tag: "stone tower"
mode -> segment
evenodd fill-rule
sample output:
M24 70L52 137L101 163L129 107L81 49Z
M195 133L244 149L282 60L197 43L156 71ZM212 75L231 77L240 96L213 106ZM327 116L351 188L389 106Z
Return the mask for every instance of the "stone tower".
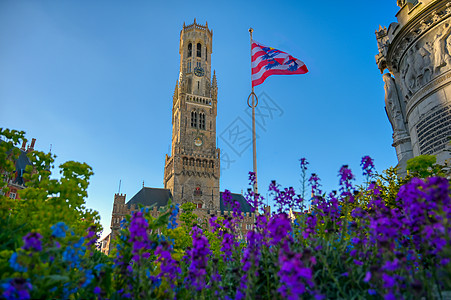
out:
M184 24L180 34L180 72L173 96L172 115L172 139L171 156L166 155L164 177L164 187L170 190L175 203L193 202L197 208L212 209L219 209L220 205L219 181L220 177L220 151L216 146L217 86L215 73L211 71L212 33L207 24L201 25L194 20L193 24L187 26Z
M393 129L393 145L396 149L400 169L405 169L406 161L413 157L424 154L436 154L438 163L443 163L451 157L448 150L451 133L451 3L446 0L397 0L397 5L401 8L396 15L398 22L394 22L387 28L381 26L376 32L379 53L376 57L376 62L382 74L387 68L389 73L384 74L386 111Z

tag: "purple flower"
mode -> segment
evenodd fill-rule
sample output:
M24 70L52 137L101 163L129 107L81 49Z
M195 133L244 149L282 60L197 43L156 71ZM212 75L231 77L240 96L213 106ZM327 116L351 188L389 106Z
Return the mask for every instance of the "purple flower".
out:
M3 284L2 283L2 288L4 292L2 294L3 297L8 300L23 299L25 300L30 299L30 293L29 293L32 289L33 288L31 284L26 280L22 278L14 278Z
M362 157L362 158L360 166L362 166L363 171L363 175L365 176L372 177L375 166L374 168L374 161L371 157L367 156Z
M312 189L312 195L321 195L322 193L322 191L320 189L321 184L319 182L320 180L316 173L312 173L311 176L308 181L309 181L310 184Z
M345 190L350 190L352 187L351 181L354 179L354 175L353 175L351 170L349 169L348 165L344 165L340 168L339 173L339 183L341 187L340 189Z
M193 240L193 248L186 250L186 259L188 259L189 268L188 269L188 275L185 280L193 286L196 290L200 291L206 287L206 276L207 272L206 270L210 254L211 254L210 247L208 240L203 234L202 229L201 229L195 225L192 228L191 233Z
M268 229L269 231L269 235L271 239L271 243L272 245L276 245L282 240L287 238L291 240L291 236L287 235L292 230L290 221L285 213L283 213L278 215L274 215L269 222Z
M157 257L156 261L160 263L160 272L158 276L160 278L165 277L171 285L171 288L175 288L175 283L181 271L180 267L178 262L172 258L169 245L167 242L163 242L155 249L155 254Z
M95 244L97 241L97 227L96 225L92 225L87 229L88 235L86 236L86 240L88 240L88 243L85 245L88 247Z
M143 216L143 212L134 212L130 220L129 230L130 232L129 242L131 242L132 246L133 260L137 262L140 258L139 254L141 250L144 251L149 248L149 241L147 233L148 226L148 222Z
M367 271L365 276L363 280L364 282L368 282L371 278L371 272L369 271Z
M395 284L396 283L395 278L383 272L382 277L384 284L383 283L384 288L388 288L388 289L392 288Z
M307 158L301 158L300 160L299 158L301 171L305 172L307 169L307 165L309 164L306 159Z
M42 249L41 241L42 237L39 233L35 232L30 232L32 233L28 233L24 238L23 236L24 246L22 247L24 250L28 250L41 251Z
M302 294L306 291L306 285L313 287L312 277L313 275L312 270L304 265L302 259L302 255L299 253L284 252L282 248L279 254L279 261L280 269L278 273L280 279L281 285L278 290L284 298L291 299L299 299Z
M304 229L303 233L303 238L306 239L310 236L315 234L315 231L317 223L317 219L316 215L310 214L309 214L306 219L305 224L306 222L306 226Z
M100 287L96 286L94 289L94 294L99 295L100 295L102 291Z

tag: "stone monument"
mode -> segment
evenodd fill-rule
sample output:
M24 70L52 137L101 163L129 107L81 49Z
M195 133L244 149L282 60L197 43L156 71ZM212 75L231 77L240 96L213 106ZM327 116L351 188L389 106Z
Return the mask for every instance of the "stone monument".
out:
M395 147L401 173L405 172L407 159L423 154L436 155L438 163L442 164L451 157L449 142L451 134L451 1L443 0L397 0L397 5L401 8L396 15L398 22L391 23L388 28L380 26L376 33L377 43L379 52L376 56L376 61L384 81L386 113L393 129L393 147ZM385 69L389 72L384 74Z

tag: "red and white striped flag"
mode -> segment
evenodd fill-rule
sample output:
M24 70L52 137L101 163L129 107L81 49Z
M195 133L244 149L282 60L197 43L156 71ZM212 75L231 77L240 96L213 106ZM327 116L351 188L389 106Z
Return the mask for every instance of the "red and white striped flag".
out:
M270 47L265 46L252 39L252 59L251 57L252 65L252 86L254 87L264 82L267 77L271 75L281 75L304 74L308 72L306 65L300 60L293 57L287 53Z

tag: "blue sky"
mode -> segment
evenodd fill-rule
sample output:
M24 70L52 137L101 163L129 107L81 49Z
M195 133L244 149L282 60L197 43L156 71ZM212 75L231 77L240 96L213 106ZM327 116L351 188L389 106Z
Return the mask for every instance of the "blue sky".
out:
M376 4L366 1L262 1L250 2L145 1L24 1L2 0L0 6L0 127L25 130L29 139L36 138L36 149L48 152L51 146L57 157L56 165L69 160L85 162L93 167L94 172L88 192L87 206L100 212L104 231L108 233L114 196L122 179L121 191L130 199L142 186L163 187L164 158L170 147L172 97L179 70L179 38L183 23L191 24L194 18L213 29L212 65L217 74L219 90L217 128L218 142L224 159L222 163L221 188L239 192L248 188L248 173L252 168L252 148L237 148L227 135L227 129L237 124L250 124L246 102L250 89L250 50L248 27L254 27L254 40L289 53L305 62L311 72L305 75L270 77L255 90L270 110L262 108L257 140L259 188L264 197L271 179L277 180L282 186L300 188L299 158L306 157L310 163L308 172L318 174L325 189L329 191L338 187L338 168L347 163L357 176L357 183L362 179L359 163L363 155L374 157L377 170L381 171L397 163L395 151L392 145L391 128L384 111L384 93L382 77L373 58L378 52L374 30L396 21L396 0L381 1Z

